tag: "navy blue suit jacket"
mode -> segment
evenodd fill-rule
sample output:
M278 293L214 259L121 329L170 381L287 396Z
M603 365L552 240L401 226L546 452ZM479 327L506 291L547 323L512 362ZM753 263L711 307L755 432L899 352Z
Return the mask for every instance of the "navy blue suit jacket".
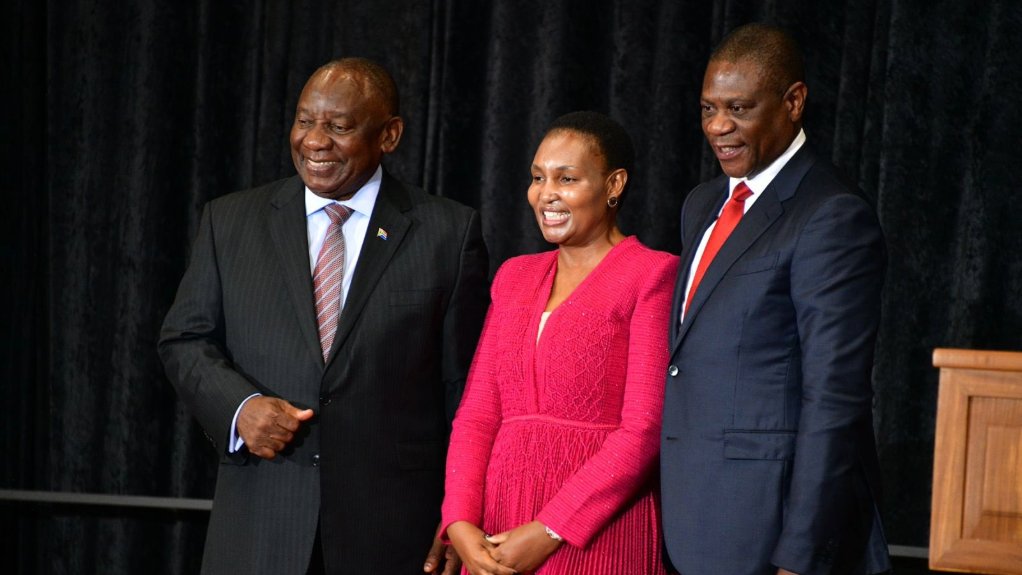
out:
M661 458L665 537L670 559L683 575L698 573L721 575L767 575L782 567L802 575L881 572L889 569L889 558L875 503L879 495L879 469L873 432L871 375L886 251L874 209L831 166L803 146L750 208L705 273L683 323L678 322L687 277L699 241L729 195L726 175L694 188L684 203L681 223L683 250L674 302L670 367L666 385Z

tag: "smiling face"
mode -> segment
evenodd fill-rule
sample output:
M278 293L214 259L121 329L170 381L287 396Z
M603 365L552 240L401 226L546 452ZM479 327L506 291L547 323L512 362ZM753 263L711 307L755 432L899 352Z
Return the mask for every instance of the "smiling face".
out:
M328 67L317 71L307 83L299 99L294 123L290 135L292 158L297 171L308 188L317 195L337 200L349 198L368 181L379 165L383 154L391 152L397 147L404 126L400 118L389 114L386 103L360 72L340 67Z
M799 132L807 90L803 82L794 82L782 95L762 66L748 60L731 61L713 60L709 64L705 73L701 101L703 131L725 174L733 178L752 177L768 166L784 152Z
M615 229L614 210L607 205L609 196L620 196L627 178L627 171L620 169L608 172L605 160L591 137L567 130L558 130L548 134L537 149L531 169L532 179L528 192L528 200L534 211L541 231L546 241L563 246L586 246L606 237Z

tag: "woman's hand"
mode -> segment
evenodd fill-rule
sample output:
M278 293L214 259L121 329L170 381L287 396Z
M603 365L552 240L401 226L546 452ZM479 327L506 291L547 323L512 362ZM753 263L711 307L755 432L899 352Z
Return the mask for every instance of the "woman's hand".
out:
M511 567L500 564L491 554L497 547L486 539L482 530L467 521L456 521L447 527L447 535L462 561L465 568L473 575L517 575L517 571Z
M519 573L530 573L538 569L564 542L552 539L546 532L546 527L538 521L532 521L509 531L486 538L488 542L497 546L489 554L501 565L509 566Z

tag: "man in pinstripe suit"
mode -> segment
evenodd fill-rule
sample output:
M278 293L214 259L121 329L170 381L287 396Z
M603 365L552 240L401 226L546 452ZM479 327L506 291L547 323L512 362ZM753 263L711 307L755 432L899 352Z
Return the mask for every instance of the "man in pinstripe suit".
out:
M385 69L366 59L345 59L328 63L313 74L302 92L291 133L291 149L298 176L216 199L205 206L190 263L162 329L159 350L169 378L222 457L203 561L203 573L285 573L387 574L420 573L438 524L449 422L456 408L487 305L487 258L476 211L398 182L383 170L379 160L397 147L403 130L395 84ZM340 303L339 320L325 329L318 321L312 273L332 234L342 244L341 277L333 295ZM441 560L434 545L426 569L440 571ZM326 211L336 212L339 203L350 218L334 222Z

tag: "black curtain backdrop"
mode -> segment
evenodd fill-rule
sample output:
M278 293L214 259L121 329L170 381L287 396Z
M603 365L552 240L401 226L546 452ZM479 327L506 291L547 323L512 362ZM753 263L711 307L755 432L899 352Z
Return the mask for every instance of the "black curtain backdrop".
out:
M336 56L361 55L383 62L398 80L407 128L401 147L386 163L397 176L480 209L494 268L511 255L546 249L525 202L529 163L544 125L566 111L591 108L609 113L627 126L637 144L638 160L622 222L624 229L655 247L678 253L678 212L688 190L718 171L699 128L698 99L706 57L725 32L742 23L766 19L790 28L807 53L809 94L807 135L876 201L889 243L890 262L875 375L877 432L886 485L883 507L890 542L927 546L937 374L929 359L934 346L1022 350L1022 229L1018 139L1022 131L1021 4L1015 1L775 0L758 3L721 0L521 1L374 0L370 2L141 0L137 2L9 0L0 10L5 47L0 94L0 181L3 193L2 392L0 488L205 498L212 495L216 458L165 379L154 350L158 329L183 272L202 203L221 194L293 174L286 139L300 88L315 67ZM202 513L0 503L3 571L26 573L196 573L207 516Z

